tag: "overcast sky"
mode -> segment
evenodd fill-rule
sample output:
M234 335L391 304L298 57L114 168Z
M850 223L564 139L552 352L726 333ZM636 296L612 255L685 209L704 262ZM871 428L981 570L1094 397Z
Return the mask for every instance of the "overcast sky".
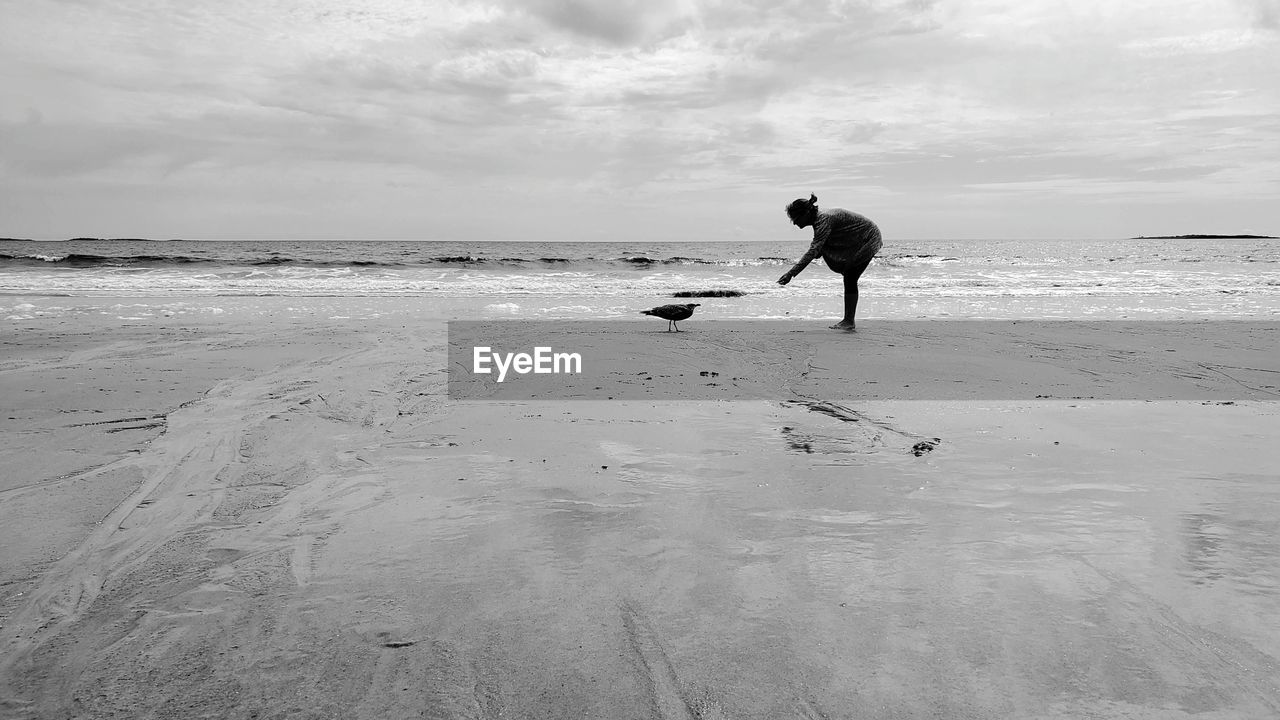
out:
M1104 237L1189 232L1280 233L1280 0L457 0L0 0L0 236L58 238L78 235L207 238L405 238L475 240L803 240L782 211L788 200L816 192L822 205L858 210L878 221L888 238Z

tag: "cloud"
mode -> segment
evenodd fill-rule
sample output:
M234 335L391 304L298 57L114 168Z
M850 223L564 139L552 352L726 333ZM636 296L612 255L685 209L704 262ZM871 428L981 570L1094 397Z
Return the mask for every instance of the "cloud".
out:
M648 44L677 35L694 14L694 3L677 0L521 0L505 5L512 12L525 13L542 20L552 27L580 37L617 46Z
M1275 39L1265 37L1262 33L1249 29L1222 29L1190 35L1152 38L1135 40L1125 44L1125 48L1148 56L1161 57L1176 55L1199 55L1225 53L1257 47L1269 43L1275 43Z
M1237 0L1238 4L1245 10L1254 27L1275 31L1280 29L1280 0Z
M0 26L0 92L15 100L0 108L0 191L27 198L39 188L69 187L65 203L98 211L133 188L186 187L233 205L234 198L272 198L281 216L322 218L335 197L359 198L389 215L438 217L456 197L479 191L536 217L564 219L540 207L563 192L591 192L620 213L702 197L754 218L751 204L783 188L873 197L905 224L935 215L910 209L910 199L980 194L988 200L1062 187L1064 196L1092 197L1103 189L1154 196L1218 197L1223 186L1250 198L1278 189L1265 165L1280 165L1280 101L1270 76L1278 44L1275 0L1207 0L1197 3L1025 0L655 0L462 0L434 3L405 0L297 0L291 3L190 0L163 13L149 12L138 1L22 4ZM356 225L359 203L344 206Z
M165 174L214 154L213 143L198 137L186 137L169 129L149 130L129 125L107 125L91 122L55 123L34 120L20 123L0 123L0 170L17 175L51 178L98 175L104 171L126 170L131 174L142 169L148 174Z

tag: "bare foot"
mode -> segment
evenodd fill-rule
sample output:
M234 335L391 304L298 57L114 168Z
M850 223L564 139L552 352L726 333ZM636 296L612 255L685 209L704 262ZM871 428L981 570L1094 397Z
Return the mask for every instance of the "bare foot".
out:
M855 322L848 320L843 320L836 324L829 327L832 329L837 329L851 332L855 331Z

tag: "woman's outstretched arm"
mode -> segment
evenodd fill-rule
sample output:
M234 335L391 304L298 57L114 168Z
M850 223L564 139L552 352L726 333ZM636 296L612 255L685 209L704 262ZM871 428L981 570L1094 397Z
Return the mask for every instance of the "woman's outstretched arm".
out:
M830 235L830 225L820 219L814 223L814 239L809 248L793 267L778 280L779 284L785 285L803 270L813 260L821 255L823 248Z

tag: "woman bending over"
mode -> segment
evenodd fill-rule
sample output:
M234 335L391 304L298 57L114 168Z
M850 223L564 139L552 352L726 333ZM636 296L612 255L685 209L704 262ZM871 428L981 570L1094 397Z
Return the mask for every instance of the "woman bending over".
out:
M786 211L792 222L799 228L813 226L814 238L808 250L793 267L778 280L779 284L786 285L816 257L822 257L830 269L842 275L844 282L844 318L831 328L853 331L855 327L855 315L859 297L858 280L882 246L881 234L877 226L865 216L839 208L819 210L816 196L811 194L810 200L797 199L787 206Z

